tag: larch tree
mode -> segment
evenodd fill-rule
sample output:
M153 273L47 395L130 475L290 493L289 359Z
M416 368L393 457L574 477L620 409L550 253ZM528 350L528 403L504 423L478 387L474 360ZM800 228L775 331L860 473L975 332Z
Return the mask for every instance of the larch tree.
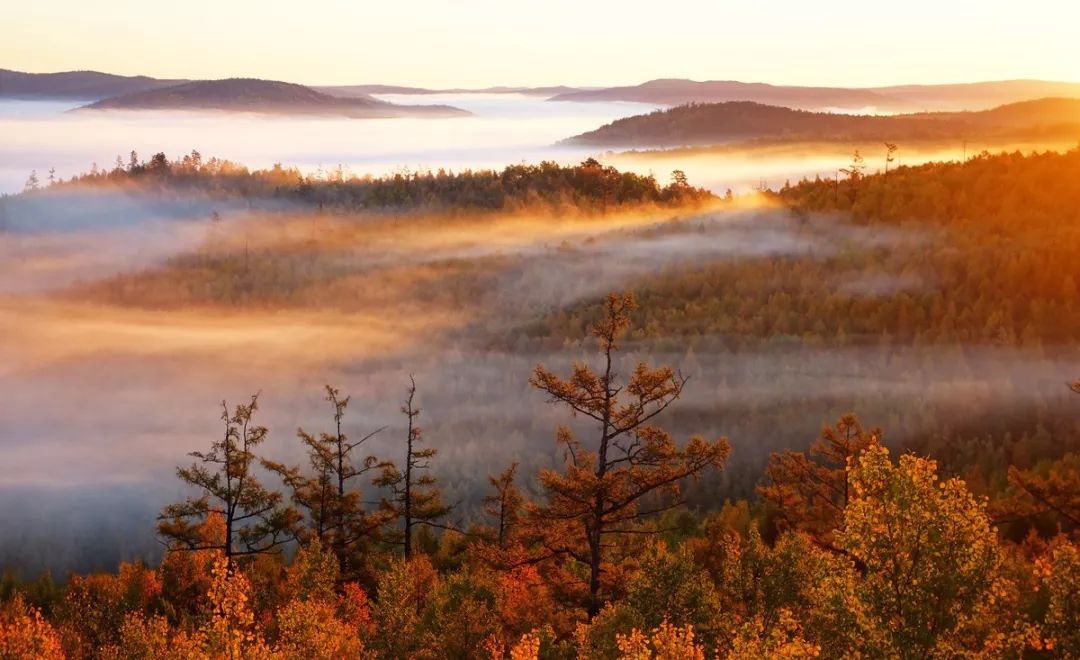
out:
M896 160L895 155L899 147L894 143L885 142L884 144L886 151L884 162L885 163L884 174L887 177L889 170L889 166Z
M1000 523L1029 519L1040 516L1049 516L1062 531L1080 529L1080 454L1069 453L1051 463L1027 470L1021 470L1013 466L1009 467L1008 478L1014 494L995 510L995 522Z
M1068 453L1054 461L1025 471L1011 465L1008 470L1008 477L1012 492L1011 496L998 505L994 517L996 523L1003 523L1018 520L1029 520L1036 517L1051 517L1062 531L1080 529L1080 453ZM1080 380L1069 384L1069 388L1080 395Z
M223 437L211 443L210 451L190 453L197 461L190 466L177 468L178 478L202 492L183 501L166 506L159 518L158 533L170 542L170 550L216 550L222 552L231 567L238 557L279 552L284 544L294 538L300 515L296 510L284 504L281 493L269 490L262 485L254 472L259 460L253 450L267 438L267 428L253 423L253 417L258 408L258 395L253 395L248 404L239 404L231 414L227 403L222 402ZM205 527L214 518L219 518L224 528L223 536L213 536L205 534Z
M858 189L866 168L865 161L859 150L857 148L853 154L851 163L847 168L843 168L839 171L848 177L850 200L853 205L856 200L858 195Z
M300 534L302 542L318 539L322 547L329 549L337 558L339 572L342 579L354 578L363 563L362 552L378 539L378 533L388 520L382 511L369 511L362 500L362 492L352 484L380 465L378 459L370 454L353 463L354 452L384 429L377 429L354 441L349 438L342 427L350 397L342 397L339 390L327 385L325 399L333 408L334 432L314 435L299 428L297 435L307 454L310 469L306 472L298 466L288 466L264 459L263 465L280 476L290 492L292 502L306 514L306 523Z
M393 520L401 520L402 527L397 534L406 559L413 555L413 531L420 525L435 526L437 521L451 511L443 502L434 477L426 472L430 467L430 461L437 453L436 448L422 447L422 430L416 421L421 411L415 404L416 388L415 379L411 376L405 404L400 408L407 420L405 440L405 458L402 469L390 461L380 464L381 473L374 481L375 485L389 490L389 495L383 498L382 509Z
M841 417L833 427L826 426L807 452L786 451L782 453L773 453L766 468L767 483L759 486L758 492L768 505L769 511L782 531L800 531L808 534L818 545L840 553L833 540L834 533L842 526L844 510L851 496L848 463L868 447L880 441L883 433L879 428L865 430L855 415L848 414Z
M500 549L505 549L515 533L519 524L524 502L524 497L515 482L518 463L514 461L509 467L497 476L489 476L488 481L495 491L483 497L484 512L492 522L491 539Z
M687 380L668 366L652 368L640 362L625 383L621 383L614 363L619 341L630 323L630 315L637 306L631 294L607 296L604 316L590 331L599 342L601 365L599 372L583 362L575 364L568 379L560 377L541 364L536 367L529 382L548 395L550 402L567 406L573 415L587 418L597 425L594 441L586 444L567 427L559 427L555 442L564 449L565 471L543 470L538 479L547 496L546 503L528 507L531 532L548 555L582 563L588 570L587 611L590 621L603 606L602 580L606 552L617 537L642 531L633 527L641 518L681 505L681 481L699 477L706 469L722 467L729 453L729 443L722 438L711 441L696 436L680 448L668 432L652 424L682 393ZM641 506L648 497L649 506Z

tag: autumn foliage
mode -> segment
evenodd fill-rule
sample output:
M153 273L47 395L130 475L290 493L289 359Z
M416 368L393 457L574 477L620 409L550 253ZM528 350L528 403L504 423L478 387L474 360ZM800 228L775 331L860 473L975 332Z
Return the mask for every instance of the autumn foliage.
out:
M681 483L725 464L727 441L695 438L680 444L658 425L661 414L678 400L688 382L671 368L639 365L623 380L611 360L635 307L634 298L612 294L593 332L600 353L597 362L576 364L567 378L537 365L532 385L588 424L555 432L564 464L536 475L540 496L531 497L515 464L490 479L484 521L464 529L441 525L438 537L421 525L444 513L436 481L424 474L437 454L421 445L415 383L407 389L404 471L386 459L348 456L361 443L348 440L340 425L348 399L327 387L335 424L333 433L297 436L311 458L307 471L267 461L254 453L267 431L256 423L257 400L223 412L224 434L178 475L200 494L166 509L160 528L171 549L158 567L123 563L117 572L72 576L54 593L7 583L0 612L0 658L514 658L607 658L1080 657L1080 552L1072 510L1080 489L1072 455L1036 471L1012 471L1012 498L991 507L958 477L943 476L936 461L909 453L891 454L879 429L866 430L854 415L845 415L804 452L775 454L761 483L762 506L728 505L711 516L681 511ZM1001 510L1018 518L1054 516L1055 527L1015 544L1000 538L990 516ZM371 510L359 500L357 480L369 470L395 499ZM297 508L250 473L260 461L283 479Z

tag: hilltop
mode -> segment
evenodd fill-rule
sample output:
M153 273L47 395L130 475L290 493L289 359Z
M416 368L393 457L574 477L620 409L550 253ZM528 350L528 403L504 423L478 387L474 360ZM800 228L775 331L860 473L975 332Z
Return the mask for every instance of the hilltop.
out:
M4 69L0 69L0 98L58 98L88 100L152 90L188 82L184 80L165 80L142 76L123 76L93 71L75 71L51 73L29 73Z
M167 87L112 97L85 106L79 111L96 110L207 110L277 114L335 115L362 118L413 116L457 116L468 115L466 111L444 105L422 106L398 105L380 101L366 95L358 95L348 98L333 96L302 85L268 80L234 78L219 80L189 82Z
M710 104L691 104L617 120L594 130L566 139L565 144L636 147L702 146L763 139L844 141L849 140L905 140L982 137L1029 132L1080 135L1080 99L1041 99L1006 105L987 111L926 113L885 116L812 112L745 101Z

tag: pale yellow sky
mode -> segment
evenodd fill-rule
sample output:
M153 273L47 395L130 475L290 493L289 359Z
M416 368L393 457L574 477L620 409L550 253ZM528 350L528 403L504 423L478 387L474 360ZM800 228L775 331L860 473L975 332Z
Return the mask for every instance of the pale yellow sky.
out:
M1075 0L758 0L542 0L186 0L168 3L155 0L10 0L0 23L0 67L37 72L85 69L163 77L214 78L248 76L315 84L382 83L438 86L634 84L657 77L759 81L789 84L863 86L915 82L948 82L1016 78L1035 78L1080 81L1080 3Z

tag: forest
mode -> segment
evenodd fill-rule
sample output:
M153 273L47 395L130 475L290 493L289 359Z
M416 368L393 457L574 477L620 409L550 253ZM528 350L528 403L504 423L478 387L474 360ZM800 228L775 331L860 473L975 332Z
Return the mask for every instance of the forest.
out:
M610 368L637 306L632 295L610 294L590 331L600 367L579 363L565 376L538 364L529 380L555 407L593 420L588 436L561 426L554 440L564 452L563 465L532 475L519 474L516 462L489 476L484 519L464 529L442 523L450 512L429 469L439 456L425 441L415 381L405 391L401 411L408 423L394 459L365 455L367 439L342 431L351 398L327 385L328 431L297 433L308 459L301 465L283 465L263 456L258 395L234 407L222 402L221 434L175 473L192 488L192 496L163 508L157 530L169 549L160 565L122 564L117 572L70 576L62 587L47 578L24 583L7 576L1 586L0 651L7 658L428 657L556 658L1075 657L1080 653L1080 549L1072 537L1080 525L1080 467L1074 454L1032 470L1009 469L1009 493L993 505L972 493L962 479L943 475L934 459L888 449L881 429L865 427L851 414L826 427L808 450L773 454L754 501L727 502L709 512L680 511L682 482L724 467L731 448L726 438L676 440L656 419L679 400L687 379L668 366L640 365L624 376ZM1001 536L994 523L1025 521L1026 532L1013 539ZM536 478L544 496L536 501L523 495L519 481ZM364 483L386 493L374 507L364 500ZM266 485L261 469L280 478L283 489Z
M496 173L402 175L381 181L330 175L311 181L283 168L251 173L223 161L195 168L159 157L44 189L89 186L150 191L165 198L178 190L390 214L469 203L475 211L582 206L598 213L655 205L687 217L619 228L617 246L643 237L650 246L720 243L736 232L773 230L834 249L654 263L655 271L631 278L623 293L586 293L546 305L525 305L471 338L492 354L466 354L459 366L505 352L532 363L522 382L512 384L505 369L484 384L481 371L443 374L475 390L498 389L537 407L523 413L545 428L553 460L488 453L481 472L443 469L458 447L440 442L439 384L430 377L403 380L385 417L358 420L370 403L332 385L322 390L323 423L298 429L291 454L282 455L263 421L274 412L260 395L220 404L220 423L187 458L177 451L175 478L188 495L162 507L154 530L166 549L160 562L131 561L110 571L32 578L8 573L0 584L0 658L433 657L547 658L1080 657L1080 386L1070 365L1080 329L1074 277L1080 149L1064 153L983 154L962 162L896 168L887 160L875 175L857 153L842 178L805 180L743 200L716 200L676 175L668 186L598 165L515 167ZM280 248L268 241L206 250L59 294L132 307L163 305L156 291L173 291L178 304L256 310L268 305L307 308L304 253ZM753 354L799 362L801 349L828 356L838 378L856 380L845 414L796 380L781 414L738 394L739 371L756 372ZM1023 399L1024 363L1000 366L1017 391L999 408L991 391L962 390L966 414L949 405L949 391L935 386L948 361L971 371L996 350L1050 366L1057 381ZM491 315L487 272L452 255L432 275L440 293L416 303ZM855 362L923 389L912 409L894 411L878 381L859 381ZM808 422L821 433L777 446L751 446L767 426ZM710 224L694 211L742 204L768 211ZM497 254L491 262L529 284L527 257ZM340 246L351 234L323 219L322 239ZM243 288L250 271L279 274L260 289ZM729 389L693 389L712 373L737 385ZM474 514L461 516L465 481L478 495ZM587 261L615 239L587 237ZM885 347L889 358L879 365L867 356ZM578 359L549 360L556 346ZM716 435L717 416L737 421ZM569 267L578 248L559 246ZM510 428L493 410L495 429ZM547 232L562 225L545 216Z
M566 139L564 143L626 147L671 147L713 145L760 140L803 142L819 140L842 141L872 140L880 142L986 138L1078 137L1076 116L1080 101L1070 98L1046 98L1003 105L989 110L956 112L928 112L890 115L865 115L807 111L746 101L732 101L720 103L692 103L616 120L597 129Z
M26 191L34 191L49 183L67 187L92 186L129 187L181 196L197 192L219 197L267 198L347 211L384 211L388 212L429 211L464 213L479 211L558 210L586 213L612 211L649 204L683 207L712 200L712 193L688 185L684 177L676 177L669 185L660 185L654 177L621 171L590 158L573 167L550 162L506 166L502 171L483 170L447 171L400 171L386 177L356 176L339 167L304 176L298 169L276 165L270 169L250 171L241 165L214 157L205 159L195 150L171 161L162 151L145 161L133 150L126 162L119 155L112 169L93 166L90 172L62 181L45 182L35 170L26 183Z

